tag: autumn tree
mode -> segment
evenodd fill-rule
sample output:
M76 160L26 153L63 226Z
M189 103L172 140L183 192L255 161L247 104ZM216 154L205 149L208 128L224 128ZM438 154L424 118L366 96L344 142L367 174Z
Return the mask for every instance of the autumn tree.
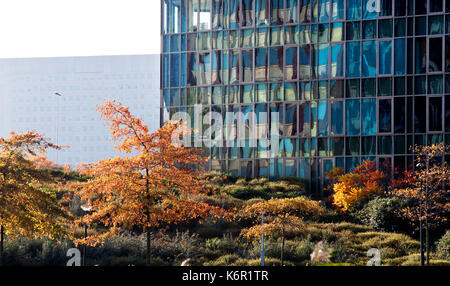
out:
M335 207L344 212L354 209L361 201L370 199L374 195L383 193L383 181L386 175L381 171L376 169L376 166L374 162L364 161L361 165L357 167L349 173L344 173L340 171L328 174L332 176L337 175L331 179L335 181L332 187L333 191L332 200Z
M321 214L325 212L325 209L319 205L319 202L306 199L302 197L286 199L272 199L246 206L241 212L242 217L247 218L251 218L258 223L248 229L242 229L241 236L250 240L259 240L264 235L268 235L276 237L281 237L282 242L281 251L281 264L283 266L285 237L287 231L300 231L304 226L304 218ZM263 214L265 218L263 225L261 222Z
M60 182L41 164L42 160L36 158L45 156L47 149L60 149L61 147L51 143L40 134L32 131L21 134L12 133L9 138L0 137L0 253L0 260L3 260L3 248L4 238L6 234L10 240L19 237L35 238L46 237L57 240L67 235L64 224L69 217L68 213L60 204L57 198L57 187Z
M122 229L131 229L138 228L147 234L147 264L150 264L150 251L151 229L176 224L190 220L221 216L225 213L223 209L211 206L201 200L206 194L204 183L200 178L205 162L201 149L185 148L173 142L173 138L186 135L190 131L181 121L169 123L153 133L149 133L148 127L140 119L133 116L129 110L116 101L107 101L97 109L109 125L117 150L125 154L126 156L103 160L89 165L83 165L80 170L81 174L89 177L88 181L77 184L77 194L92 207L92 212L84 217L77 222L84 224L100 223L109 229L105 232L89 236L85 239L77 239L76 243L95 245L116 234Z
M390 194L407 200L412 203L398 211L401 216L409 220L412 225L417 228L424 225L426 232L426 241L427 263L429 263L429 231L433 228L448 223L450 208L450 193L449 189L450 185L450 170L446 162L443 161L444 156L449 153L450 147L443 144L438 145L424 146L416 146L412 149L416 155L417 153L415 170L409 173L403 181L408 183L403 183L400 188L395 188Z

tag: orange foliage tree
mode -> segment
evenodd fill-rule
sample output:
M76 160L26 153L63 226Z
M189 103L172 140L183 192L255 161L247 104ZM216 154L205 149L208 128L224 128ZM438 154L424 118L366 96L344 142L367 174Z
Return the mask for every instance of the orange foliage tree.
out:
M91 212L77 222L81 224L100 223L108 228L106 232L91 235L84 239L79 239L74 242L93 246L103 242L105 238L115 235L122 229L129 229L138 228L147 233L147 264L150 264L150 232L152 227L162 227L172 224L176 224L194 219L216 218L226 213L223 209L211 206L201 201L206 194L204 183L200 178L205 161L200 150L192 148L186 148L172 143L172 136L187 134L189 130L181 122L171 122L150 135L147 125L143 124L142 120L133 116L129 110L116 101L107 101L102 105L98 107L102 117L107 120L114 141L118 143L116 147L119 152L124 152L127 156L103 160L90 165L83 165L80 169L81 174L90 178L86 181L77 184L77 193L83 201L87 202L92 208Z
M242 211L241 215L245 218L251 218L260 223L248 228L241 231L241 236L251 240L258 240L264 235L268 235L281 237L282 241L281 254L281 263L283 266L283 259L285 235L287 231L296 231L301 230L304 226L303 218L322 214L326 210L318 204L319 202L306 199L302 197L297 198L279 199L273 199L246 206ZM263 213L265 217L265 224L260 224Z
M370 199L374 195L383 193L383 181L387 176L381 171L377 170L374 162L364 161L362 164L349 173L335 172L336 177L330 178L335 181L334 185L332 187L334 193L332 194L333 205L342 211L348 211L357 206L359 202ZM334 174L328 174L328 176L332 175Z
M443 157L450 152L450 146L446 146L442 143L438 145L424 146L419 145L412 148L416 156L416 166L415 170L408 174L406 180L407 184L400 185L391 191L391 195L406 199L412 203L399 210L398 214L409 220L410 224L417 228L420 223L425 227L426 234L427 261L429 264L429 232L431 228L441 225L448 225L450 210L450 170L447 163L442 161Z
M0 137L0 257L2 261L3 251L4 233L11 239L22 237L34 238L41 237L47 237L58 240L68 235L65 226L70 218L69 213L62 207L57 198L57 191L60 181L48 170L49 166L42 166L40 157L45 155L47 149L58 149L62 147L50 143L43 135L32 131L19 134L12 132L9 138Z

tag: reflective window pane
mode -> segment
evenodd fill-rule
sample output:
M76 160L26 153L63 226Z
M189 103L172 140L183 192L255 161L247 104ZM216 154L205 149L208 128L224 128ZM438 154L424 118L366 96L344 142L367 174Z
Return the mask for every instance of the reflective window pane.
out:
M355 135L359 135L360 133L360 100L354 99L350 100L346 100L346 132L348 136Z
M390 133L392 129L392 112L391 101L390 99L388 100L380 100L379 103L379 132L382 133Z
M376 135L376 99L363 99L362 102L361 110L362 128L362 134L365 135Z

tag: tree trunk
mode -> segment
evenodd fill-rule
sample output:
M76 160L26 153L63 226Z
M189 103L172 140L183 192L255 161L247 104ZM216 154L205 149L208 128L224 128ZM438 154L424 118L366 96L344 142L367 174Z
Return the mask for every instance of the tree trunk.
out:
M429 266L430 261L430 257L429 240L429 230L428 221L426 224L426 258L427 266Z
M146 176L145 178L146 182L146 196L147 202L146 209L145 213L147 218L147 224L146 228L147 234L147 240L146 265L150 267L151 257L150 259L151 253L151 230L149 225L151 220L150 217L150 210L149 212L150 206L150 198L151 200L150 191L149 171L148 167L145 168Z
M0 266L3 266L4 254L4 228L2 224L0 227Z
M83 261L82 266L85 267L86 265L86 251L87 247L85 243L83 246L83 258L82 263ZM87 235L87 223L85 223L84 226L84 238L86 241Z
M427 257L426 256L427 266L429 266L429 225L428 221L429 211L428 205L429 189L428 183L429 183L428 177L429 175L429 156L427 153L426 170L426 184L425 203L425 214L426 234L426 251Z
M146 264L148 266L150 266L150 258L151 252L150 254L151 246L151 234L150 229L151 228L147 227L147 247Z
M282 229L282 240L281 255L281 266L283 266L284 262L284 248L285 242L284 233L284 229Z
M423 233L422 213L422 206L420 206L420 229L419 233L420 239L420 262L421 266L424 266L424 257ZM422 204L422 202L419 203Z

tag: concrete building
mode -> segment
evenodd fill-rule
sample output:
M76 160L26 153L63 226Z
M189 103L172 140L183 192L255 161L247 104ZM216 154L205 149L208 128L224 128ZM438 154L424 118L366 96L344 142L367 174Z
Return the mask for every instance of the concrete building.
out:
M140 55L136 56L116 56L14 59L0 59L0 136L8 136L11 131L22 132L29 130L35 130L46 135L52 142L71 147L57 152L53 151L49 153L49 159L61 164L75 165L84 162L89 163L118 155L109 141L109 129L96 110L96 105L101 103L106 99L120 101L136 115L142 118L152 131L159 129L160 79L159 55Z

